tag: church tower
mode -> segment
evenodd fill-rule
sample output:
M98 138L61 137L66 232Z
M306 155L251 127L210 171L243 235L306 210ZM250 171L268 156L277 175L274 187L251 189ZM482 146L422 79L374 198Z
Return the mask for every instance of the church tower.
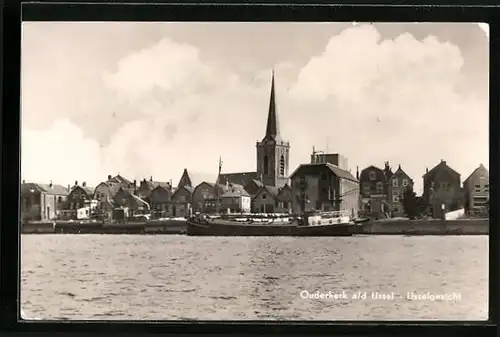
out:
M270 99L265 137L256 144L257 156L257 175L264 185L281 187L288 183L289 167L289 158L290 146L289 142L282 139L280 134L275 95L274 69L272 75Z

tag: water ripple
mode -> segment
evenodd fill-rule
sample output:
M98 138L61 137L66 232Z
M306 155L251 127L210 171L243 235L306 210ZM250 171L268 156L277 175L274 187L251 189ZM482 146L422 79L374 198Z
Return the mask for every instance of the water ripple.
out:
M222 320L261 319L284 320L310 319L315 320L373 320L404 319L479 320L487 318L488 257L487 237L379 237L333 238L268 238L262 237L218 238L177 236L93 235L22 235L21 301L23 310L40 319L71 320L75 319ZM327 292L368 293L367 299L305 299L300 296L302 290ZM463 297L460 301L426 301L407 299L405 293L411 292L458 293ZM401 295L394 300L384 301L370 298L371 292L392 292Z

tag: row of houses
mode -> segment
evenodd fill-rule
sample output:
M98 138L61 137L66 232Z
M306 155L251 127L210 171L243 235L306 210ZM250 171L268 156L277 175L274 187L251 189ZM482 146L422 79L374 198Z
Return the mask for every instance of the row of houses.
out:
M489 202L489 173L482 163L461 183L461 175L447 164L446 160L442 160L437 165L423 174L423 193L420 199L425 209L427 214L435 218L442 218L446 212L452 211L464 208L467 213L472 216L476 215L483 216L487 215ZM405 212L403 203L405 194L409 188L413 191L414 180L399 166L394 172L387 161L382 169L375 166L370 166L362 170L358 177L360 182L360 213L369 214L373 217L404 216Z
M153 218L184 217L195 212L211 213L220 212L289 213L318 210L346 210L355 215L367 215L374 218L405 216L403 201L406 190L413 189L414 181L400 166L394 171L387 161L383 169L373 165L356 172L355 177L347 168L347 159L339 154L320 154L313 152L310 163L301 165L289 176L289 182L281 187L265 185L257 179L239 180L240 184L230 181L231 177L220 175L218 184L206 181L197 181L194 174L185 169L176 187L170 182L155 181L152 177L138 182L128 180L120 175L110 176L94 188L77 181L71 186L64 187L60 185L29 183L23 182L21 186L21 211L24 219L38 220L87 218L93 215L110 220L119 220L148 214ZM462 185L459 174L443 160L423 175L423 194L421 198L429 215L440 219L446 212L465 207L470 213L485 214L489 200L489 172L482 164L469 175Z

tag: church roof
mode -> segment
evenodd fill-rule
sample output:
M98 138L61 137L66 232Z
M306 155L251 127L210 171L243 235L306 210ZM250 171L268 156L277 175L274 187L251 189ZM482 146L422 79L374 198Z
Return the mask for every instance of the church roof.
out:
M281 139L280 135L279 122L277 111L276 99L275 92L275 88L274 69L272 75L271 87L269 107L268 111L268 115L266 129L266 133L263 141L280 141Z

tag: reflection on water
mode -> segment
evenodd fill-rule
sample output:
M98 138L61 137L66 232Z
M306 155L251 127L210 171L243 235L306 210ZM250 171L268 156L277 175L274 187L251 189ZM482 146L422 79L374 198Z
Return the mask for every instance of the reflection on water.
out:
M398 237L394 236L330 238L272 238L258 237L210 238L181 236L87 235L22 235L21 301L23 309L28 316L46 319L139 319L157 320L180 319L225 320L258 319L287 320L394 320L403 319L478 320L487 319L488 256L488 240L487 236L447 237ZM414 300L406 297L407 292L436 294L459 293L462 299L451 301ZM345 292L349 298L302 298L304 291L317 296ZM371 292L395 293L395 299L385 300L371 298ZM367 293L367 299L352 299L357 293Z

